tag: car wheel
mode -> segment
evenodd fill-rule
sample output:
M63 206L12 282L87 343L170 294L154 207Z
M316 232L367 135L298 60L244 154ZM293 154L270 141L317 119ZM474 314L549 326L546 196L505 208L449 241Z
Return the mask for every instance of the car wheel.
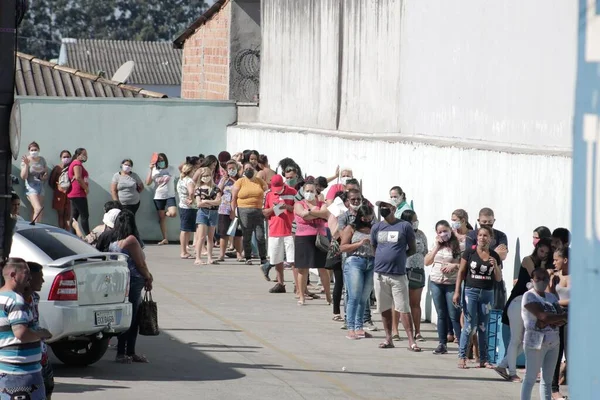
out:
M93 340L89 342L80 341L64 342L55 343L51 345L52 350L56 357L62 362L67 365L78 366L87 366L95 363L103 357L108 348L110 338L104 338L99 340Z

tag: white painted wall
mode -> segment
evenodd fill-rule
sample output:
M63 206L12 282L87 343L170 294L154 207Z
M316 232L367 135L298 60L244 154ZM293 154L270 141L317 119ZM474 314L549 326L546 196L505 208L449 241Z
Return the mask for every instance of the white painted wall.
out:
M532 252L532 229L544 224L551 229L561 226L570 228L571 159L567 157L517 154L458 148L447 148L421 144L378 141L356 141L318 134L257 128L250 125L230 126L227 131L227 150L232 153L248 148L255 148L268 155L273 167L284 157L293 157L308 176L331 175L338 164L351 165L356 177L363 180L363 194L372 202L389 197L388 190L395 185L400 185L414 203L422 229L432 244L435 223L441 219L449 219L453 210L463 208L469 213L471 222L476 222L478 211L483 207L491 207L496 213L496 227L508 235L510 252L504 268L504 276L509 292L512 286L515 256L519 259Z

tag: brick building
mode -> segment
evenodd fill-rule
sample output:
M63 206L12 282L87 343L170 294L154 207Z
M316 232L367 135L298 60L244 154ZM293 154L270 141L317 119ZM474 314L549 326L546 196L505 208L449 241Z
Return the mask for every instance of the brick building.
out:
M176 49L183 49L181 97L187 99L234 100L240 102L254 102L258 100L260 75L260 45L261 41L260 14L260 0L217 0L214 4L176 39L173 44Z

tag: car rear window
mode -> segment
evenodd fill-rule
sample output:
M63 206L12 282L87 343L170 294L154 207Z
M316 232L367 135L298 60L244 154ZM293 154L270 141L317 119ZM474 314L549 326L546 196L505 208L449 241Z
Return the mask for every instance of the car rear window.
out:
M89 254L99 252L94 248L77 237L59 228L39 227L30 229L21 229L16 232L30 241L53 260L80 254Z

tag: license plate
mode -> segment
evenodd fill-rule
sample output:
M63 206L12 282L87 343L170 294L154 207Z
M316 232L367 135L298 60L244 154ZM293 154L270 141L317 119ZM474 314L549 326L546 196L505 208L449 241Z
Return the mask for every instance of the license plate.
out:
M95 312L95 325L98 326L102 326L110 324L114 324L116 321L116 311L97 311L99 312Z

